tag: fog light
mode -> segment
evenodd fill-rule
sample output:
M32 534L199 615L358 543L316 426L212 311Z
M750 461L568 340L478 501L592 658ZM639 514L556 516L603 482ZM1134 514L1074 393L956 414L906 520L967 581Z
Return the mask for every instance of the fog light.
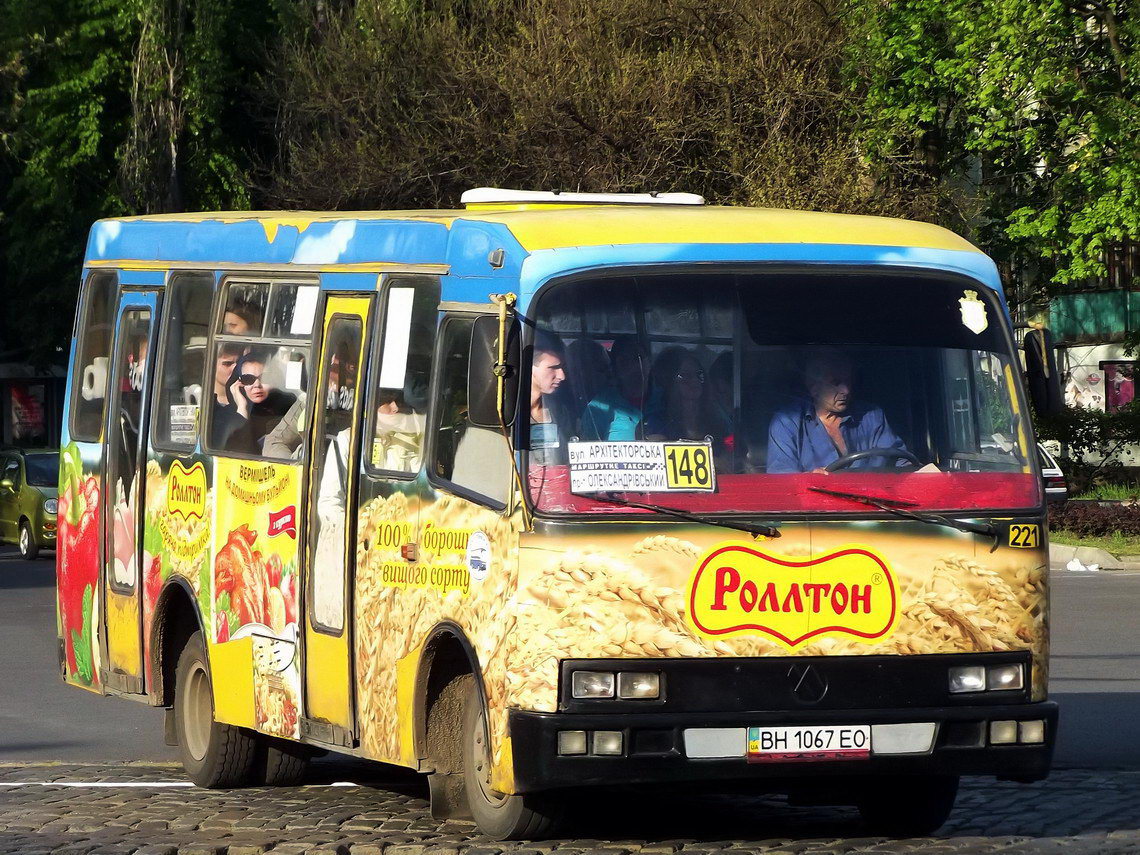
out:
M626 699L657 699L660 694L660 675L655 673L620 672L617 679L617 693L619 698Z
M558 734L558 755L582 755L586 754L587 748L587 736L585 731L560 731Z
M1018 722L1014 721L992 721L990 724L990 743L995 745L1000 744L1013 744L1017 742L1018 728Z
M1045 742L1045 722L1042 720L1031 720L1019 722L1019 741L1026 744L1041 743Z
M572 673L572 696L576 699L599 698L614 698L615 675L611 672L576 671Z
M949 668L949 693L967 693L984 691L986 684L986 677L985 668L981 666L958 666Z
M621 731L597 731L593 733L593 740L592 753L596 755L621 755L622 751L623 735Z
M1020 664L989 667L986 672L986 690L1017 690L1023 688L1023 670Z

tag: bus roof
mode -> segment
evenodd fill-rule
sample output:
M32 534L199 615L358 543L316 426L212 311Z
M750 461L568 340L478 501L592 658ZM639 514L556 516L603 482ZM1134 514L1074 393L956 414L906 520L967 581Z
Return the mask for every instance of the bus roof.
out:
M982 252L960 236L929 223L877 217L760 208L714 207L692 204L617 204L500 203L492 201L469 205L467 210L415 210L372 212L216 212L171 214L103 220L91 227L85 265L139 272L134 276L157 276L174 267L201 269L285 269L342 276L342 287L368 287L359 279L350 283L346 276L408 270L450 275L446 299L486 301L488 293L516 289L524 307L546 280L570 273L618 267L720 263L750 264L759 262L905 266L962 273L993 289L1004 303L996 266Z
M460 223L504 225L525 252L586 246L675 243L682 244L795 243L909 247L977 252L981 251L951 231L927 223L890 218L759 208L686 206L588 205L523 205L481 205L469 210L358 212L211 212L156 215L99 221L92 231L92 237L109 229L124 237L147 231L164 244L181 233L200 232L204 224L225 225L260 224L267 245L274 243L282 227L301 235L317 224L376 224L391 234L402 230L449 229ZM378 243L373 249L376 261L401 261L382 254L387 247ZM88 259L106 258L95 244L89 246ZM157 259L161 253L157 244L149 257ZM446 256L435 261L447 264Z

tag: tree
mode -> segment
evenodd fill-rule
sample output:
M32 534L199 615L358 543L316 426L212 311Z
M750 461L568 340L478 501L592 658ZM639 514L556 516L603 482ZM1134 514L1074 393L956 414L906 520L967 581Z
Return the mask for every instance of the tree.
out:
M1046 291L1104 276L1106 249L1140 237L1140 19L1126 0L850 0L849 18L859 22L850 42L850 80L863 99L861 139L881 179L896 182L896 163L923 165L919 181L956 188L979 203L971 224L977 240L1000 261L1021 258L1038 270L1037 284Z
M842 85L844 29L838 0L784 0L780 3L631 0L590 0L572 5L555 0L448 0L362 3L316 3L288 39L266 88L283 150L268 191L270 203L338 208L455 205L461 190L482 184L580 190L686 190L700 192L714 202L921 215L932 209L925 196L887 192L872 183L850 129L851 98Z
M34 363L59 362L57 350L67 340L74 311L75 289L87 231L94 218L124 212L116 181L116 148L124 133L128 112L129 49L133 23L120 4L109 0L4 0L0 13L0 48L4 73L0 161L0 191L3 197L3 217L0 221L3 280L0 299L5 307L2 322L8 349L18 348Z

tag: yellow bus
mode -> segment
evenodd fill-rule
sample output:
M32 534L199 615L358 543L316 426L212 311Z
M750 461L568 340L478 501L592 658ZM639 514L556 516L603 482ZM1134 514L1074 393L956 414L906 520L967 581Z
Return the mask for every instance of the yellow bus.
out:
M573 789L622 784L747 786L854 803L869 822L890 833L930 833L947 818L962 773L1032 782L1049 773L1057 711L1047 699L1047 558L1040 471L1007 308L993 262L959 236L926 224L868 217L710 206L691 194L590 195L480 189L465 193L463 210L342 213L202 213L101 220L90 231L71 355L59 492L58 617L61 674L69 684L166 708L166 733L197 785L292 784L322 748L424 771L436 816L472 817L484 833L503 840L545 834Z

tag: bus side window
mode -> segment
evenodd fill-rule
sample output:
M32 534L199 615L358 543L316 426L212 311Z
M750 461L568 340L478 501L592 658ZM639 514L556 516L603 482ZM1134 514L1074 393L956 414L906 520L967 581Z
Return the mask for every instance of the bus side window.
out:
M307 367L314 319L320 291L318 285L280 280L236 281L227 279L223 284L223 295L206 370L208 390L203 388L203 397L208 403L208 426L205 435L207 449L217 453L284 461L303 458L306 432Z
M101 438L105 403L108 385L109 362L113 335L116 276L112 273L102 272L90 275L86 284L86 296L77 332L80 343L72 376L71 436L73 440L96 442Z
M431 374L431 357L435 342L440 288L439 281L434 277L419 276L394 278L387 288L378 374L372 401L372 434L368 445L367 462L370 470L408 476L420 471Z
M168 314L162 364L159 375L158 401L155 416L155 444L189 451L193 449L197 441L204 396L211 394L213 377L203 379L215 278L210 273L187 273L173 275L168 298Z
M438 409L434 424L436 433L431 470L436 477L453 484L465 492L484 497L494 504L504 506L507 502L512 474L512 466L508 444L501 431L472 425L468 418L467 394L468 370L473 320L469 318L450 318L445 321L441 331L442 343L438 357L442 362L436 394Z

